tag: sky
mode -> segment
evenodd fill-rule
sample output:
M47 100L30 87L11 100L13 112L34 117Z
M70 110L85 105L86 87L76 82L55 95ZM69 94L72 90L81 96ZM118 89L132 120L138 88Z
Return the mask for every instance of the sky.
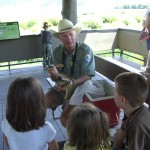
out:
M0 14L4 14L2 15L0 15L0 21L5 19L10 18L13 20L17 19L18 17L24 19L28 19L29 17L38 18L45 18L49 17L61 16L62 4L62 0L0 0ZM150 1L148 0L104 0L102 4L102 1L100 0L77 0L78 6L78 12L79 14L93 12L99 12L104 11L104 12L112 9L116 6L122 5L125 4L150 4Z

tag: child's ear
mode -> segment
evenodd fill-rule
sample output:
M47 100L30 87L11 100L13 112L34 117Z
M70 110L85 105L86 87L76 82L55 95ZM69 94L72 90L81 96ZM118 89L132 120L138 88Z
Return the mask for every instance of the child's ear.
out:
M121 96L121 104L124 105L129 101L123 96Z

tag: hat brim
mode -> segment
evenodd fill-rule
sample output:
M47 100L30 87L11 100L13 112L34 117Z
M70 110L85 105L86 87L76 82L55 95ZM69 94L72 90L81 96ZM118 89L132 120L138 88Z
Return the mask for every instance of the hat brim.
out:
M82 29L82 28L78 26L74 26L73 28L64 30L59 32L57 32L51 29L50 31L52 35L56 38L59 38L59 34L62 33L67 32L71 30L75 30L78 35L81 31Z

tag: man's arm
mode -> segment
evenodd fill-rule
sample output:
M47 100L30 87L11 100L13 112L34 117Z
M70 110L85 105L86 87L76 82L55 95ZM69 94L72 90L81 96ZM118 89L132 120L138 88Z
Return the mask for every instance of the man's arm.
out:
M78 86L82 84L86 81L91 79L91 76L87 75L83 75L81 76L75 80L76 87L77 86Z
M59 78L59 76L57 68L53 65L51 65L51 66L47 68L48 73L49 71L50 77L53 81L57 81Z

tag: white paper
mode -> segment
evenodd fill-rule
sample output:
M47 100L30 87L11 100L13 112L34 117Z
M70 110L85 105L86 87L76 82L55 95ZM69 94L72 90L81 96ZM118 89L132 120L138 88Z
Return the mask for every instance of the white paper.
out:
M49 78L47 78L47 80L51 86L52 87L53 87L57 84Z

